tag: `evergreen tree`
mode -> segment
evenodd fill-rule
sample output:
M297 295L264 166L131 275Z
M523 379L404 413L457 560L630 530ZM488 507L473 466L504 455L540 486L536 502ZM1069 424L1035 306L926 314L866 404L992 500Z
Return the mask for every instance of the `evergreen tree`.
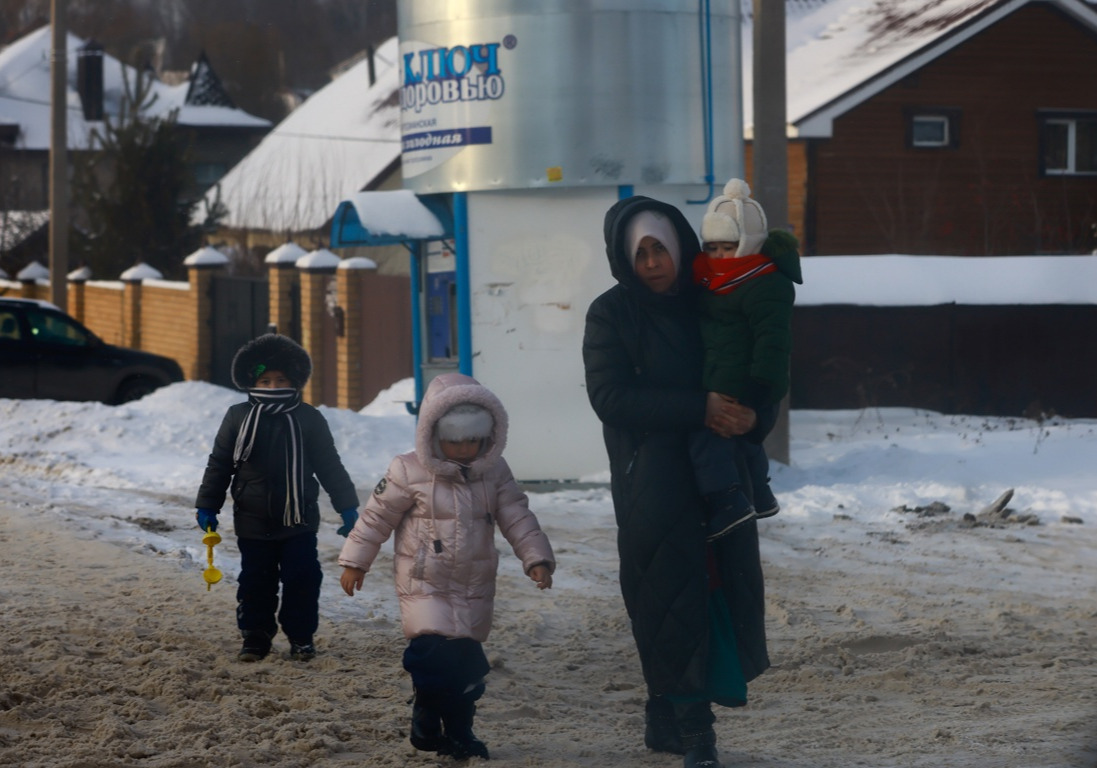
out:
M156 98L150 95L151 75L139 71L133 84L126 78L122 105L117 119L105 121L92 142L96 149L76 159L73 184L74 207L80 212L72 239L74 252L101 278L115 277L131 265L143 262L158 269L165 277L175 279L186 275L181 260L201 244L202 230L189 222L196 201L183 198L191 173L187 161L188 147L183 144L174 111L164 117L149 116L148 110Z

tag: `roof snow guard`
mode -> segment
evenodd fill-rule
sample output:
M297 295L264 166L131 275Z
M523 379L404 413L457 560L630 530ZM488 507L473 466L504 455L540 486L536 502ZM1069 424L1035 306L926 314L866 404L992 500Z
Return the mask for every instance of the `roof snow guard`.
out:
M358 246L377 246L398 244L412 241L445 239L453 236L452 215L438 196L420 198L409 190L359 192L339 204L333 218L330 248Z

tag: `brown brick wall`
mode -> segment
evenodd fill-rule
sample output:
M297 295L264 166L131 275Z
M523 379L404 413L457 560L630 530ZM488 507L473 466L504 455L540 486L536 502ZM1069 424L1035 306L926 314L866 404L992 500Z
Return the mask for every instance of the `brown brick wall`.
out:
M110 344L119 345L123 344L124 321L123 316L123 283L87 282L85 289L85 305L84 316L80 321L104 341Z
M140 321L140 349L170 357L180 363L186 376L193 369L197 351L195 311L189 286L184 290L158 285L142 285Z
M338 400L337 387L336 337L333 319L328 314L326 296L328 285L336 278L334 269L303 270L300 275L301 337L300 343L309 352L313 362L313 372L303 391L303 400L314 405L336 405Z

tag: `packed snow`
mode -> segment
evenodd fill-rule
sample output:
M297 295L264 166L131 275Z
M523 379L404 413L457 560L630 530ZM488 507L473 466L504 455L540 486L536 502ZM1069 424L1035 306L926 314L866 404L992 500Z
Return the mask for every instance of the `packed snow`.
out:
M767 624L774 667L752 684L747 708L718 711L717 730L725 762L745 766L1093 767L1097 753L1097 659L1091 640L1097 605L1096 421L949 416L914 409L791 412L791 464L772 468L782 513L759 524L767 581ZM317 659L306 666L278 655L253 666L235 661L234 582L240 566L229 513L223 514L215 561L226 577L208 591L201 575L208 562L191 504L224 409L244 395L203 382L183 382L121 407L69 402L0 400L0 474L5 492L0 508L5 657L0 685L0 764L29 766L126 765L430 765L447 759L415 752L406 741L408 681L399 664L403 642L391 580L391 542L358 596L349 599L338 589L338 517L322 497L321 557L325 570ZM614 518L608 488L595 477L571 487L530 487L531 505L554 544L560 563L551 592L536 591L503 541L496 625L487 647L493 668L476 729L500 766L566 766L629 762L643 766L680 765L680 758L652 753L642 747L643 686L618 592ZM413 389L411 380L395 384L361 412L321 407L363 500L395 454L411 448L415 423L404 407Z

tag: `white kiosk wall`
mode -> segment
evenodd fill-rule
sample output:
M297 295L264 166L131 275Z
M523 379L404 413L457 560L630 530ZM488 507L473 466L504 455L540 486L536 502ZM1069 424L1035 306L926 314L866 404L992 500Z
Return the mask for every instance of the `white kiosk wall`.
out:
M593 298L612 285L601 239L603 213L616 201L615 189L516 191L469 195L469 250L477 256L470 261L473 374L490 385L513 413L506 456L517 476L526 480L579 479L608 467L600 427L586 395L581 348L586 310Z

